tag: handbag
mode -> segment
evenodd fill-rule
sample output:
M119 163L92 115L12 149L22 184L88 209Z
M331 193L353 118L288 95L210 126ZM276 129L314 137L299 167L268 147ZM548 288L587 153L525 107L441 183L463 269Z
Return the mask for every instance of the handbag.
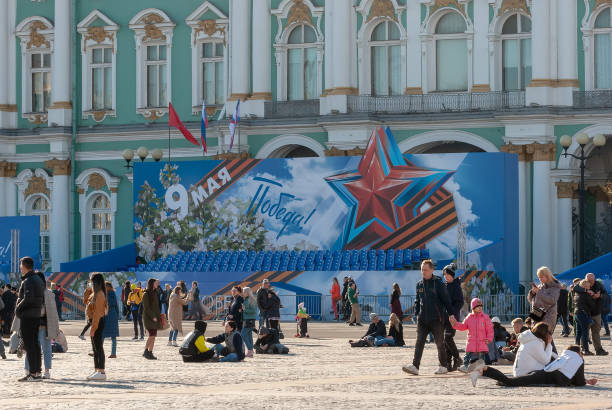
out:
M535 307L530 310L529 316L535 323L542 321L542 320L546 313L546 310L540 307Z
M169 323L167 319L165 314L162 313L160 316L161 328L161 330L165 330L169 328Z

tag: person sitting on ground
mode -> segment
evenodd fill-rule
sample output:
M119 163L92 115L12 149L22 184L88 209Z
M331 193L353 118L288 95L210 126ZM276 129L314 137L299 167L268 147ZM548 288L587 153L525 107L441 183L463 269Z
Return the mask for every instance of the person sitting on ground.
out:
M390 346L395 346L400 347L405 345L405 342L403 338L403 329L401 321L395 313L391 313L389 320L389 329L388 336L384 338L380 338L375 341L375 346L381 346L385 347Z
M277 330L273 328L269 328L262 326L259 330L259 335L254 345L255 350L257 354L288 354L289 350L287 347L280 343L279 334Z
M352 347L371 347L375 346L375 341L385 339L386 335L386 327L383 321L382 322L376 313L373 312L369 315L371 322L364 336L360 339L356 341L348 340Z
M195 327L194 331L188 334L185 338L179 350L179 354L182 356L183 362L203 362L211 360L214 356L215 351L213 349L209 349L206 344L205 333L207 326L207 322L198 319L195 323Z
M239 332L238 333L236 323L232 321L225 322L225 332L217 336L210 338L206 338L207 342L214 344L213 348L215 352L220 359L221 362L236 362L244 360L245 354L243 344L243 340ZM226 346L222 346L224 342Z
M533 327L533 329L525 331L518 336L518 340L520 346L517 352L513 367L513 376L518 377L523 376L533 371L540 370L550 362L553 356L552 347L552 336L548 331L548 326L545 322L540 322Z
M579 346L575 345L570 345L561 354L558 358L550 363L541 370L534 371L527 375L512 378L508 377L498 370L480 363L475 374L491 378L498 381L498 385L514 387L522 386L543 385L548 385L564 387L571 386L584 386L588 384L592 386L597 383L597 378L585 379L584 372L584 359ZM477 377L472 377L472 382L475 387Z
M464 365L458 369L466 373L468 366L474 361L480 358L485 358L489 352L488 345L493 339L493 328L490 317L483 312L483 306L481 300L477 298L473 298L471 302L472 312L464 319L463 323L457 321L453 315L449 317L450 323L454 329L462 331L468 331L467 344L465 349L466 353L464 360Z
M55 353L65 353L68 351L68 347L67 340L62 330L60 328L58 335L51 341L52 345L52 352Z
M524 322L525 327L528 327L526 328L531 329L535 324L532 318L531 317L527 317Z
M501 349L506 346L509 339L510 339L510 335L505 328L501 324L500 318L496 316L491 319L492 325L493 323L494 340L489 343L489 358L492 363L497 363L503 358Z
M525 326L522 318L516 318L511 322L513 327L513 331L510 335L510 338L508 342L508 346L502 349L502 357L506 360L514 362L520 344L517 339L519 334L529 329Z
M296 316L296 320L298 323L299 329L299 333L296 334L295 337L304 338L304 337L309 338L307 323L311 316L307 312L307 310L304 305L304 302L301 302L298 306L298 311Z

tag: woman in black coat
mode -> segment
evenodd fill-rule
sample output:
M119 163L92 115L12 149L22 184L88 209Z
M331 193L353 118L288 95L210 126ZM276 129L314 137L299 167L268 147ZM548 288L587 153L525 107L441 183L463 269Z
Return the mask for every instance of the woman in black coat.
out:
M238 331L242 330L242 326L243 322L242 318L243 304L244 300L242 296L242 288L239 286L234 286L231 291L233 298L229 308L229 312L226 318L226 321L232 321L236 323Z

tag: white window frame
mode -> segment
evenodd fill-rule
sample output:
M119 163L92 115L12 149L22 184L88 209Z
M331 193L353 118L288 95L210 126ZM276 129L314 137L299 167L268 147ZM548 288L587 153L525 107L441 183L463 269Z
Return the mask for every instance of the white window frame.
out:
M290 50L302 49L302 67L303 87L302 92L303 98L301 99L291 100L294 101L299 101L308 100L305 98L306 90L306 74L305 63L306 49L316 49L316 42L308 43L303 42L301 43L287 43L287 57L286 87L287 93L287 100L289 100L289 74L288 57ZM289 34L290 37L291 33L299 27L302 27L302 40L305 36L305 32L304 28L308 27L313 30L316 37L316 29L312 26L306 23L302 23L298 24L295 24ZM319 91L314 99L318 98L320 94L320 87ZM319 83L318 78L317 79L317 83Z
M169 103L172 99L172 46L173 30L176 24L171 21L167 14L158 9L150 8L141 11L132 18L129 23L129 28L134 31L134 35L136 47L136 112L142 115L147 119L153 121L168 113L168 107ZM148 107L147 84L147 46L153 46L155 45L165 45L167 66L166 75L167 93L167 101L160 103L160 107ZM160 36L152 38L146 32L154 33Z
M226 100L229 90L229 49L228 45L229 23L229 18L221 11L209 1L205 1L185 19L187 25L191 27L192 81L192 114L196 115L201 113L204 98L203 91L203 71L200 56L200 51L204 42L220 42L224 45L223 66L223 74L224 88L223 93ZM202 17L209 12L215 14L214 20L202 20ZM219 108L225 104L216 105L206 101L207 106L213 106ZM209 29L214 21L215 30Z
M386 52L387 62L386 60L387 76L387 84L388 86L385 94L381 94L380 96L394 96L390 92L390 66L391 66L389 49L396 46L400 48L400 59L402 67L402 73L405 73L404 66L405 68L405 50L402 43L402 34L400 26L395 23L395 22L385 19L387 21L381 21L372 28L368 42L369 54L370 78L370 90L371 95L374 95L374 87L373 62L373 54L372 49L375 47L384 47ZM396 25L400 34L400 39L396 40L375 41L370 38L378 25L387 23L387 36L388 34L388 25ZM405 90L406 87L405 82L405 75L401 75L400 78L403 79L402 84L400 84L400 90Z
M82 118L86 119L91 116L97 122L103 121L107 116L116 117L116 97L117 93L116 78L117 33L120 27L106 16L98 10L93 10L90 14L81 21L77 26L77 30L81 37L81 50L82 114ZM111 89L112 95L112 105L110 109L94 110L93 105L93 58L92 54L94 48L104 48L107 47L112 48L112 85ZM100 20L104 22L105 26L99 26L103 33L100 33L96 36L89 32L91 26L96 20Z
M43 238L45 238L50 245L51 219L51 201L49 197L42 193L37 193L31 195L25 199L25 212L26 216L37 216L41 217L46 215L48 218L48 223L49 225L47 231L40 231L40 244L39 242L41 260L43 263L47 263L51 262L51 257L50 246L49 249L49 253L44 258L42 247L43 249ZM33 205L37 199L41 199L45 201L47 205L47 209L42 211L33 209Z
M21 107L22 117L27 119L32 123L40 125L47 122L48 115L46 111L38 113L33 112L32 101L32 78L31 55L37 53L50 53L53 62L54 38L54 28L51 22L43 17L37 16L33 16L25 19L16 26L15 33L20 40L21 52Z
M110 230L111 234L111 249L115 247L116 232L115 228L115 224L117 208L117 193L121 178L112 176L109 172L101 168L91 168L82 172L75 180L75 184L78 188L79 206L79 210L81 221L81 257L91 256L91 204L94 197L98 194L103 194L110 200L111 226ZM100 175L104 180L106 186L109 192L101 189L91 189L90 184L90 177L95 174Z
M612 4L605 3L593 10L589 18L583 21L583 25L581 29L583 33L583 37L585 64L585 90L609 90L607 89L603 89L595 88L596 83L595 78L595 35L600 34L610 34L612 38L612 29L608 28L595 28L595 23L597 18L606 8L610 8L610 12L612 16ZM611 63L611 70L612 68L612 61Z
M473 81L473 60L472 56L473 44L474 30L472 22L461 11L451 7L443 7L438 9L425 20L424 25L425 29L423 34L420 35L423 58L422 62L423 92L456 93L460 93L471 92ZM451 91L441 90L437 90L437 41L445 39L464 39L467 44L467 90ZM466 21L466 32L457 34L436 34L435 31L440 19L448 13L457 13Z
M99 253L109 250L114 248L114 213L112 209L112 204L111 199L107 193L103 191L94 191L87 196L87 246L86 251L88 256L94 255L93 245L94 241L93 239L94 235L100 235L103 237L109 234L110 238L110 247L107 249L102 249ZM109 215L110 217L110 225L108 229L100 230L94 229L92 225L94 214ZM108 201L109 207L107 210L102 209L94 210L93 205L97 197L103 196ZM104 245L106 242L104 239Z
M500 37L500 56L499 73L501 85L500 86L500 90L505 91L525 91L525 88L513 90L504 90L503 77L503 42L507 40L514 40L518 41L519 47L518 52L519 50L519 86L522 79L522 63L521 56L522 40L528 39L532 39L532 32L521 32L513 34L503 34L502 32L504 24L513 16L517 16L517 31L522 27L522 16L530 20L533 28L533 23L531 17L523 13L518 12L508 13L506 18L502 20L499 33ZM533 68L533 59L532 61L532 70ZM524 85L527 86L528 82Z

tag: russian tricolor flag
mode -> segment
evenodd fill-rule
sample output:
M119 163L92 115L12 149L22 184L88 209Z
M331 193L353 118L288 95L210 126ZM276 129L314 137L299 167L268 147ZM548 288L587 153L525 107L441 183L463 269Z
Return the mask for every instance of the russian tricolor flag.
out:
M201 138L203 151L206 153L207 152L206 135L206 129L208 126L208 122L206 112L206 106L205 101L203 101L202 105L202 109L201 130Z

